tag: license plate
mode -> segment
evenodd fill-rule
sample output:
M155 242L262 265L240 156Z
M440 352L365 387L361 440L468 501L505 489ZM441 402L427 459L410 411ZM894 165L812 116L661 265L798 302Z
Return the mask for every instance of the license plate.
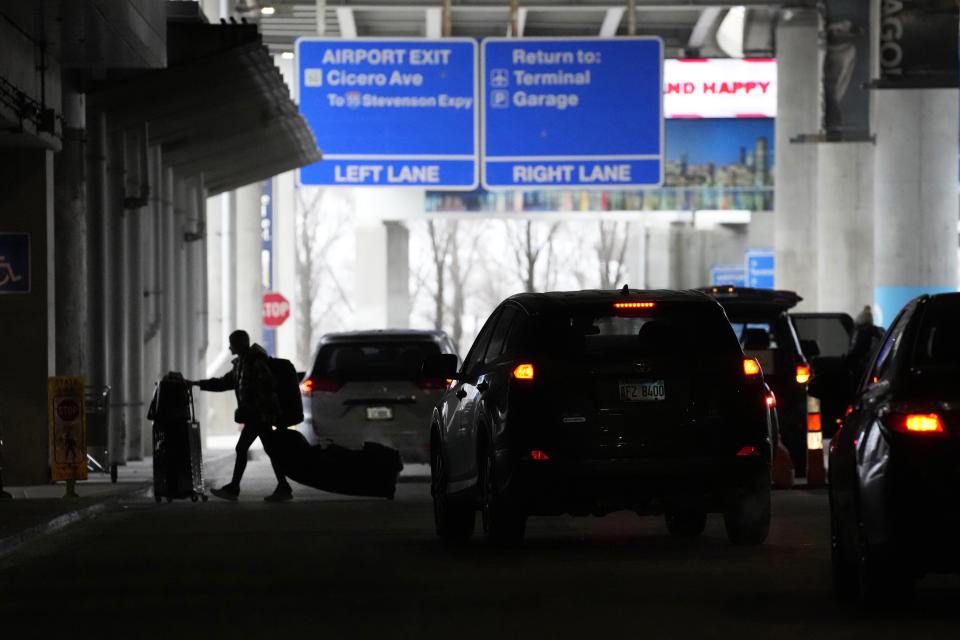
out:
M630 402L663 401L666 399L665 392L665 384L663 380L643 382L620 382L619 387L621 401Z
M393 417L393 412L391 407L366 407L366 416L368 420L391 420Z

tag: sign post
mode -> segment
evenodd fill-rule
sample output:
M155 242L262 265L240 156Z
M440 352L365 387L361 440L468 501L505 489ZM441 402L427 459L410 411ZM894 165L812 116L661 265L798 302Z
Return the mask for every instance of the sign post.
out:
M273 292L264 293L263 300L263 323L265 327L277 327L282 325L290 315L290 303L284 296L279 293Z
M60 376L49 378L48 389L50 431L51 469L52 481L66 480L66 497L75 497L75 479L87 479L87 464L84 378L77 376Z
M482 143L483 187L520 189L641 187L662 185L664 148L662 96L663 42L658 38L625 37L613 39L589 38L550 39L542 38L488 38L483 41L481 80L484 99Z
M407 39L350 39L300 38L296 43L298 98L300 111L313 131L323 152L323 160L299 170L302 185L411 187L452 190L472 190L478 186L478 96L476 74L477 43L469 38L446 38L441 40Z

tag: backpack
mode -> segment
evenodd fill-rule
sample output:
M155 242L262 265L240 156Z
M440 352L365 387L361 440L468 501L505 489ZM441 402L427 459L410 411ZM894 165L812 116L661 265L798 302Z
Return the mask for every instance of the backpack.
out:
M299 385L299 377L294 366L289 360L280 358L270 357L267 362L275 379L280 408L280 413L275 426L280 427L288 427L301 423L304 419L302 398Z

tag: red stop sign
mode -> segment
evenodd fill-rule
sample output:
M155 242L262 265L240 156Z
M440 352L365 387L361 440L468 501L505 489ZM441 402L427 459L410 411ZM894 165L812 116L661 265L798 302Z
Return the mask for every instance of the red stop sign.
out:
M290 303L280 293L272 292L264 293L263 300L263 325L266 327L279 327L290 316Z

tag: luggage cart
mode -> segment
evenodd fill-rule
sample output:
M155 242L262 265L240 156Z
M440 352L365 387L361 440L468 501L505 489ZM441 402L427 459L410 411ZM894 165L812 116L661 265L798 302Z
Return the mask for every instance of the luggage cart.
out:
M109 461L109 404L110 386L105 386L100 389L88 385L85 390L87 457L87 468L89 472L109 473L112 482L117 482L118 465Z
M202 454L199 423L196 419L191 387L187 384L179 373L171 372L158 381L147 418L153 421L153 451L154 497L158 504L165 497L168 503L175 499L188 498L195 502L200 498L205 502L209 499L204 490L202 474Z

